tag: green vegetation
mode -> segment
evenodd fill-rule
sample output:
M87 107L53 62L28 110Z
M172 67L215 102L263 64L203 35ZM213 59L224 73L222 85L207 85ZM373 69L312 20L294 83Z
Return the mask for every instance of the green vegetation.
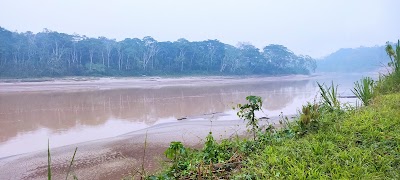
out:
M246 104L242 105L243 104L238 104L237 107L240 110L237 112L237 116L242 119L247 121L246 127L251 127L251 131L253 132L253 140L257 139L256 138L256 133L259 129L259 127L258 123L259 119L255 116L255 111L257 111L261 110L262 105L262 101L261 97L255 96L247 96L246 99L250 103Z
M252 130L257 130L254 140L235 138L216 142L210 132L202 149L193 149L185 147L180 142L173 142L166 153L172 161L164 170L155 175L146 178L151 179L286 179L400 179L400 91L399 87L400 81L400 72L395 63L399 63L400 48L397 44L396 53L388 51L393 60L388 66L394 70L389 74L380 78L375 85L370 78L361 79L361 84L355 83L354 93L361 99L366 106L356 108L346 104L341 104L337 96L337 87L333 83L330 87L318 84L321 94L321 100L303 106L297 119L289 123L288 118L282 117L280 129L269 128L259 130L254 111L261 109L261 98L254 96L248 96L249 104L239 105L239 111L238 115L249 123Z
M378 94L388 94L400 91L400 42L399 40L398 42L395 49L393 49L392 45L388 43L386 49L386 51L391 60L392 61L388 63L388 65L391 69L390 70L392 71L389 75L381 76L379 82L378 81L376 90Z
M236 176L246 178L281 178L286 179L290 178L299 179L400 179L400 138L400 108L398 105L400 98L400 94L384 95L376 98L370 106L357 110L350 110L339 115L334 112L322 115L320 119L322 126L316 131L308 133L306 136L301 137L278 139L272 139L269 144L257 152L248 157L246 164L239 171Z
M47 155L48 159L47 170L47 179L50 180L52 179L51 162L51 157L49 141L48 139L48 146ZM74 162L76 153L78 148L76 147L73 155L68 167L66 174L65 180L67 180L72 171L72 167ZM73 175L73 179L76 180L78 179L76 175Z
M313 104L308 102L307 105L303 105L302 110L300 114L299 121L299 126L303 129L304 129L311 124L314 126L318 124L318 119L320 115L319 109L319 105L316 103Z
M50 150L49 139L48 142L48 152L47 150L48 155L47 153L48 160L47 173L48 171L47 176L48 174L48 180L51 180L52 179L51 166L51 155Z
M322 99L322 102L323 106L329 108L330 111L339 110L341 109L340 103L338 99L337 92L337 85L336 87L332 81L332 85L329 87L325 86L327 85L322 85L319 83L317 83L320 90L320 94Z
M104 37L92 38L75 34L73 35L47 30L35 34L31 32L20 33L12 32L0 27L0 78L18 78L76 76L126 76L157 75L161 76L174 75L266 75L289 74L308 74L316 69L316 61L308 56L297 55L282 45L268 45L261 50L250 44L242 43L236 47L216 40L208 40L191 42L182 38L172 42L159 42L148 35L142 39L134 38L127 38L121 41L110 39Z
M355 86L353 91L352 89L352 91L362 102L365 106L369 105L371 98L372 100L373 95L373 91L374 81L369 77L365 77L361 79L360 82L355 82Z

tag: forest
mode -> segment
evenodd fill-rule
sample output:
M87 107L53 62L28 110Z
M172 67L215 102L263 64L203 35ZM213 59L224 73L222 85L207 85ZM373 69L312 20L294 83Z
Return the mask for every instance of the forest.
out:
M183 38L173 42L168 41L160 42L149 36L142 38L127 38L120 41L103 37L93 38L82 35L61 33L45 29L41 32L36 33L30 32L13 32L4 28L0 27L0 78L48 77L77 76L134 76L155 75L159 76L178 75L272 75L295 74L308 74L315 71L317 65L315 60L309 56L295 54L285 46L273 44L267 45L261 50L249 43L240 43L236 46L223 43L218 40L190 41Z

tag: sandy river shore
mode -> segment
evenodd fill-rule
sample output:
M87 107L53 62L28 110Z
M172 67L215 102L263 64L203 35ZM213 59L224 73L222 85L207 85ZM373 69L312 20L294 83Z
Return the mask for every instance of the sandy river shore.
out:
M119 179L130 174L135 169L141 166L144 153L144 142L147 135L147 145L145 157L145 167L148 172L154 172L158 170L160 161L164 160L163 153L171 141L182 141L186 146L195 147L202 147L203 140L211 129L216 139L229 138L233 138L237 136L242 136L246 134L245 125L243 120L224 120L211 122L206 120L201 120L189 118L178 122L159 124L146 129L141 130L115 137L60 147L51 149L52 165L53 175L54 179L60 179L65 178L65 173L76 146L78 148L73 169L74 174L81 179ZM47 175L47 151L39 151L0 159L0 179L4 180L9 179L45 179ZM267 122L277 122L278 118L272 118Z
M299 75L290 75L292 76L268 77L263 76L259 77L257 76L241 77L222 77L218 76L204 77L194 77L172 78L149 77L133 78L76 78L52 79L14 80L0 80L0 93L36 92L57 92L90 91L103 90L118 89L141 88L145 89L154 88L159 88L173 86L209 86L218 85L241 84L258 82L294 80L304 80L312 78L311 76Z
M212 123L205 117L187 117L189 118L176 122L171 122L155 125L148 128L114 137L54 148L51 148L53 173L54 179L60 179L65 178L65 173L75 148L78 147L74 165L72 169L79 179L120 179L132 172L134 168L140 167L144 153L144 142L147 135L147 145L144 164L146 169L150 172L155 172L159 167L160 161L164 160L163 153L171 141L182 141L186 146L197 147L201 147L203 143L201 143L211 129L216 139L237 137L237 135L241 136L246 133L244 121L238 119L213 121ZM313 77L307 76L284 76L282 77L248 77L244 78L232 77L197 77L175 78L159 78L155 77L137 78L99 78L79 79L73 78L59 79L55 79L39 82L22 82L18 80L0 80L0 93L32 93L55 92L93 91L114 89L137 88L159 88L171 86L207 86L233 84L240 84L280 80L278 81L293 80L305 80ZM0 158L0 180L15 179L45 179L47 174L47 151L43 150L4 158ZM270 118L269 122L278 122L278 117ZM216 115L225 115L222 113Z

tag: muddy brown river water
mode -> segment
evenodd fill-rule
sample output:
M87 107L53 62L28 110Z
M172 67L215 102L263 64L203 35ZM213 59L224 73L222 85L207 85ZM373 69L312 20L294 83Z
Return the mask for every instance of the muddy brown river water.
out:
M179 126L180 121L201 122L206 125L214 123L218 126L229 125L232 120L238 120L236 113L232 108L239 103L244 103L245 97L249 95L257 95L262 97L264 102L263 111L259 116L275 117L283 113L287 115L294 115L303 104L314 99L317 94L316 82L333 82L340 84L338 92L342 95L350 95L353 82L367 74L340 75L333 75L305 76L263 77L229 78L214 77L206 78L186 78L172 79L164 78L118 79L104 78L85 82L70 80L59 80L48 82L26 83L22 82L6 83L0 83L0 169L1 163L16 157L20 154L26 155L43 152L47 147L47 139L51 142L51 148L62 147L75 144L110 138L137 132L156 127L162 127L168 129L166 125ZM188 129L197 128L195 124L189 125ZM346 99L345 101L355 101ZM160 138L155 137L155 141ZM5 178L8 174L3 174Z

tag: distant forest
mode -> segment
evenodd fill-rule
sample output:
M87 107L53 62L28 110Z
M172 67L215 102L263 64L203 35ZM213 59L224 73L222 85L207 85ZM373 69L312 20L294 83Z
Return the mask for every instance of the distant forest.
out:
M374 47L370 47L348 48L343 48L325 57L320 60L317 60L317 72L368 72L376 70L383 67L387 66L389 59L385 51L385 46L376 46Z
M309 56L297 55L284 46L280 45L269 45L260 50L249 43L241 43L237 47L214 40L197 41L191 42L183 38L173 42L159 42L149 36L142 39L134 38L128 38L118 41L104 37L92 38L75 34L71 35L48 30L38 33L26 32L22 33L10 31L0 27L0 77L4 78L21 77L49 77L72 76L129 76L152 75L266 75L293 74L308 74L316 70L316 61Z

